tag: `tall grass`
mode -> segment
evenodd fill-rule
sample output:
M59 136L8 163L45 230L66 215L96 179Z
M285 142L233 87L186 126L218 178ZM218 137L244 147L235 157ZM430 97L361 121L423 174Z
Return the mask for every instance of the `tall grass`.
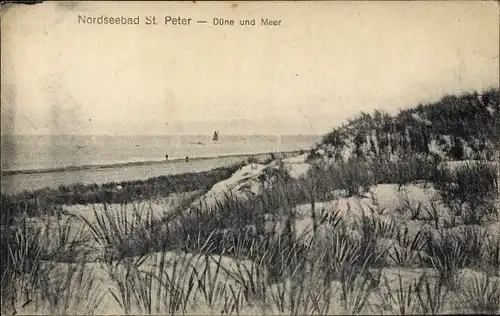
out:
M428 315L430 314L435 315L443 311L443 309L449 298L450 294L450 288L445 282L442 278L434 279L430 278L425 272L419 279L416 289L420 312L423 314Z
M88 315L95 312L103 299L96 289L91 271L87 271L82 261L76 265L69 261L81 260L84 256L76 257L82 251L78 246L81 242L82 230L70 235L71 218L56 223L57 227L53 230L50 229L50 222L46 221L45 226L34 225L23 218L19 226L14 226L4 230L2 234L8 234L2 246L6 248L6 257L2 257L2 278L1 282L2 302L2 313L14 313L41 309L52 314L65 314L79 308L87 308ZM61 272L56 273L58 267L66 261L66 269Z
M438 182L443 172L438 161L428 157L414 156L410 156L403 159L395 160L391 160L386 157L381 157L370 159L352 158L345 162L326 163L320 160L312 162L312 167L309 172L307 178L314 179L315 186L314 187L315 193L320 200L327 200L334 197L333 192L340 190L347 196L354 196L369 191L370 187L377 184L388 183L393 183L398 184L400 189L405 185L410 183L423 181Z
M421 252L425 245L425 238L424 234L420 231L413 235L409 233L408 227L404 227L404 229L399 229L396 234L396 238L397 244L392 246L392 250L388 252L388 256L393 260L393 262L399 266L405 267L409 267L415 264L420 255L420 251Z
M491 297L496 291L492 281L485 287L482 282L470 288L456 283L459 270L469 267L498 266L498 239L471 226L446 229L439 222L439 212L433 212L435 227L411 234L408 228L393 219L385 220L386 211L373 209L368 213L352 219L343 218L338 210L321 210L318 201L335 199L336 192L343 190L346 195L356 195L368 190L374 184L388 182L403 184L419 180L433 181L442 174L435 161L416 157L404 161L384 162L376 160L353 159L345 164L316 165L305 178L293 179L282 169L267 169L261 177L263 193L243 199L229 192L210 205L200 198L199 204L181 203L180 208L160 218L153 218L151 208L140 208L123 199L121 208L113 210L103 203L104 211L92 210L95 221L83 216L61 221L53 238L49 238L43 229L28 229L26 220L12 229L2 245L7 244L9 258L2 271L2 295L11 303L4 308L10 312L43 301L53 303L52 313L65 313L80 305L97 310L103 301L104 294L96 288L94 276L86 269L79 270L67 263L67 274L53 282L45 277L54 266L41 265L42 260L70 261L70 257L84 257L78 238L71 234L70 226L80 220L89 231L93 242L101 246L102 265L113 284L107 293L125 314L189 314L208 307L213 313L238 314L258 310L264 313L299 314L327 314L340 304L343 312L351 314L365 313L385 285L385 293L377 297L401 314L416 312L435 314L445 310L451 291L462 291L472 304L486 310L482 296ZM399 275L397 289L389 288L388 282L381 282L382 269L387 267L388 261L398 267L414 267L417 262L438 272L437 279L424 273L418 281L407 286ZM422 203L415 208L406 195L399 210L413 220L420 220L425 211ZM313 223L313 232L298 233L296 226L300 216L310 216ZM469 192L471 184L463 184L464 191L444 182L455 181L451 176L439 184L456 192ZM71 305L69 298L78 294L80 289L90 298ZM299 215L298 205L311 203L311 212ZM68 292L67 297L53 295L63 291ZM383 246L382 239L394 242ZM476 174L484 174L484 169L475 170ZM34 295L42 291L45 296Z
M391 287L390 283L387 277L388 276L384 276L384 286L383 290L387 298L380 299L389 305L385 308L392 310L394 308L398 315L409 315L413 313L418 310L418 299L417 294L419 289L418 288L419 284L415 282L410 283L409 285L405 284L404 279L401 274L397 274L397 288Z
M63 315L71 313L81 313L86 315L90 315L96 313L100 313L105 296L105 292L101 290L96 282L93 269L86 267L84 261L77 264L67 263L62 273L55 269L50 278L45 279L43 289L40 294L40 300L49 304L48 309L52 314Z
M191 300L194 294L194 287L196 279L192 265L192 261L196 258L185 253L172 258L165 252L161 252L153 258L153 263L150 268L141 269L141 265L147 260L152 260L149 256L138 257L133 260L124 260L117 263L107 263L108 272L115 286L109 289L112 296L126 314L133 314L138 312L148 314L159 314L166 313L171 314L182 313L186 313L190 307Z
M8 241L2 244L2 249L5 251L2 257L2 278L1 282L2 304L2 309L8 313L14 313L20 307L24 307L33 301L33 289L36 289L39 283L41 273L40 269L39 260L44 250L42 239L41 229L34 231L28 229L25 220L20 228L9 230L5 229L2 233L8 235L8 237L1 236Z
M107 204L103 204L104 212L99 212L93 206L93 216L96 221L88 220L84 215L79 215L80 220L89 228L95 242L109 250L108 254L116 257L111 259L117 259L123 256L132 256L145 254L151 249L151 238L156 232L154 224L151 209L147 209L146 212L134 208L130 213L126 207L122 207L117 211L108 210Z
M468 163L460 166L455 170L444 174L437 186L441 193L441 200L457 215L462 216L465 224L480 225L484 220L490 216L499 213L494 204L498 196L498 185L497 172L494 167L486 162L477 162L475 163Z
M487 268L491 269L495 273L500 276L500 272L498 268L500 265L500 236L497 234L491 233L486 235L486 238L484 239L482 259L483 257Z
M458 270L468 267L480 267L482 262L482 251L485 234L482 230L475 227L464 226L458 229L449 231L442 229L434 233L427 233L425 246L423 249L424 255L420 257L423 263L429 265L438 270L440 278L450 286L454 287Z
M460 288L460 297L463 303L462 304L467 310L475 313L488 314L494 314L500 312L500 279L497 277L492 277L488 275L479 275L475 274L472 278L463 282Z

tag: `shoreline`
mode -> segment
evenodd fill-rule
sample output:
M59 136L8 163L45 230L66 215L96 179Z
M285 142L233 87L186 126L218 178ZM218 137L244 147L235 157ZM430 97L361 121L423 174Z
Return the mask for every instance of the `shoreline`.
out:
M187 173L196 173L208 171L221 167L226 167L238 163L245 162L248 158L253 157L262 162L270 158L272 153L276 154L280 157L286 158L298 155L300 150L293 151L273 152L250 154L224 155L213 157L202 157L190 158L189 163L182 159L174 159L167 161L139 162L134 162L100 166L81 166L77 168L55 168L50 171L43 170L31 173L22 172L12 173L8 175L2 174L0 183L1 193L6 195L15 194L26 190L31 191L45 188L54 189L62 185L71 185L77 183L86 184L103 184L112 182L131 181L143 181L155 177L173 175Z
M138 161L124 162L120 163L102 164L89 165L71 166L36 169L22 169L1 171L1 177L15 175L28 175L33 174L58 173L80 171L88 171L106 169L111 169L138 166L149 166L159 165L182 162L185 158L176 157L168 160L158 160ZM293 154L297 154L302 150L300 150L273 152L263 152L243 154L227 154L212 156L203 156L189 157L189 161L199 161L223 158L240 158L275 154L280 153L286 155Z

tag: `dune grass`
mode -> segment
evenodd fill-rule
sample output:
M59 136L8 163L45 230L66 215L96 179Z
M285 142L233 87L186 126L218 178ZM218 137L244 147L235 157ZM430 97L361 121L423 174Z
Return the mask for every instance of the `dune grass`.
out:
M149 208L141 209L126 201L118 211L112 211L103 203L104 212L93 210L95 222L83 217L71 217L56 211L62 217L52 236L42 227L35 229L28 225L28 216L15 224L3 226L2 243L2 277L2 314L21 313L38 309L54 314L69 313L79 306L87 313L99 313L105 303L113 302L123 314L187 314L203 312L236 315L254 313L281 314L351 314L395 312L401 314L436 314L449 309L454 303L454 297L462 297L467 306L460 308L492 314L498 306L498 276L490 272L498 267L499 239L495 234L482 229L483 225L493 219L483 206L495 199L496 179L486 176L479 180L483 190L477 191L471 183L457 181L458 177L479 177L492 174L486 165L460 167L454 174L443 171L437 162L415 157L407 161L391 162L352 160L345 164L317 165L303 178L293 179L282 169L268 170L261 180L265 189L263 194L243 200L229 194L210 207L201 202L198 207L187 207L192 201L160 218L153 218ZM464 213L459 214L464 226L448 228L438 223L429 225L421 232L411 233L405 223L393 218L383 219L389 210L373 207L369 213L361 213L354 220L347 218L353 211L341 215L338 210L316 208L317 203L342 197L366 194L374 184L393 183L401 185L431 181L444 192L440 197L449 206L454 199L461 198L471 211L486 212L481 221L468 220ZM100 246L98 262L110 282L102 285L92 269L76 258L86 258L82 247L83 231L72 235L68 227L76 222L85 228L95 245ZM425 221L426 207L403 201L396 213L411 221ZM419 277L408 285L405 276L399 274L396 285L388 279L388 268L421 269ZM466 281L460 280L460 271L466 268L480 270L485 279ZM296 225L307 216L313 224L312 229L300 232ZM67 268L58 281L47 277L62 266ZM310 204L310 213L299 213L299 205ZM201 187L193 184L189 189Z
M342 160L342 152L347 150L359 157L372 157L382 155L413 155L418 154L443 156L453 160L472 159L483 159L492 160L496 151L500 133L500 89L496 87L482 92L469 92L459 95L448 95L431 104L421 104L415 107L403 110L392 116L383 111L376 110L372 113L361 113L341 126L334 129L323 137L316 149L311 152L311 159L320 156L325 156L333 158L337 161ZM440 147L441 154L432 151L436 147Z
M245 163L204 172L158 177L142 181L85 185L81 184L1 196L1 240L0 251L2 314L100 314L109 304L114 314L318 314L437 314L447 312L498 314L500 307L500 237L493 223L498 220L499 171L489 163L499 134L499 90L492 89L481 93L469 93L459 96L446 96L437 102L402 111L394 117L382 112L364 113L328 134L309 157L311 168L304 177L294 180L277 160L277 168L267 166L261 177L263 193L243 199L227 194L210 207L202 201L193 207L194 195L160 218L152 216L152 207L141 208L136 205L178 192L198 191L201 195L216 183L229 177ZM373 198L368 213L349 204L346 213L328 202L344 199L368 199L371 188L380 184L398 185L400 203L393 209L379 206ZM435 189L438 194L430 205L412 200L404 188L410 184ZM93 204L93 219L67 214L62 205ZM466 159L483 158L479 163L463 164L454 169L447 167L446 158ZM298 229L305 219L313 224L309 229ZM352 151L349 160L341 156L345 148ZM431 152L432 144L444 153ZM102 204L104 211L98 211L95 204ZM304 205L309 206L306 213L300 212ZM118 211L111 204L120 204Z
M53 215L59 210L61 205L112 203L131 203L135 201L146 201L152 198L167 196L172 193L187 192L198 190L207 190L216 183L228 178L246 163L243 162L226 167L222 167L199 173L188 173L156 177L145 180L114 182L105 183L101 185L76 183L68 186L62 185L55 189L47 188L31 191L25 191L11 195L1 194L1 225L8 225L14 217L24 214L30 216Z
M500 281L498 278L494 278L487 274L485 275L474 275L469 282L464 282L461 284L460 297L463 301L463 304L466 309L475 313L481 313L492 314L497 313L500 308Z

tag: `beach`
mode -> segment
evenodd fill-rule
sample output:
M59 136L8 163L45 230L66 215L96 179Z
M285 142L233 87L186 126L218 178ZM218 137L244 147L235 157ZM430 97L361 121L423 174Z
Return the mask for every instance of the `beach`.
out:
M56 188L61 185L69 185L75 183L89 184L94 183L100 184L112 182L142 180L157 176L207 171L219 167L229 166L246 160L250 157L254 157L259 160L265 160L272 156L270 153L259 153L255 154L231 155L224 155L213 157L191 157L187 163L184 159L178 159L167 161L150 161L126 163L106 165L90 165L75 167L47 169L43 170L30 170L2 172L1 181L1 190L2 194L13 194L25 190L35 190L47 187L52 188ZM297 155L299 151L281 153L286 157Z
M302 135L222 135L217 141L213 141L210 135L116 136L64 135L32 135L28 136L13 135L8 137L2 135L2 148L8 154L2 155L1 190L2 194L10 194L25 190L34 190L46 187L55 188L61 185L69 185L75 183L90 184L94 183L101 184L111 182L142 180L157 176L207 171L211 169L232 165L255 155L268 158L271 152L291 153L301 149L307 151L317 142L320 136ZM187 163L185 157L190 157Z
M92 166L136 164L150 164L154 162L164 161L168 154L168 161L188 158L217 157L231 155L246 155L259 153L284 152L299 150L310 150L321 136L309 135L221 135L218 141L212 141L211 135L168 135L152 136L142 135L138 136L76 135L5 135L1 137L3 153L1 159L1 169L3 175L15 172L52 171L65 170L75 167L79 169L83 166Z

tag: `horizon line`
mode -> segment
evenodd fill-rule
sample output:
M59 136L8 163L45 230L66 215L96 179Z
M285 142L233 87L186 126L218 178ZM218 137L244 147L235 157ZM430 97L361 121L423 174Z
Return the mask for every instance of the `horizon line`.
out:
M165 134L108 134L104 133L86 134L66 134L62 133L46 134L38 134L34 133L26 134L4 133L0 133L0 136L4 137L5 136L204 136L211 137L211 135L205 133L193 134L183 134L179 133ZM238 133L234 133L222 134L222 136L324 136L327 132L325 133L301 133L293 134L285 133L281 134L277 133L253 134Z

